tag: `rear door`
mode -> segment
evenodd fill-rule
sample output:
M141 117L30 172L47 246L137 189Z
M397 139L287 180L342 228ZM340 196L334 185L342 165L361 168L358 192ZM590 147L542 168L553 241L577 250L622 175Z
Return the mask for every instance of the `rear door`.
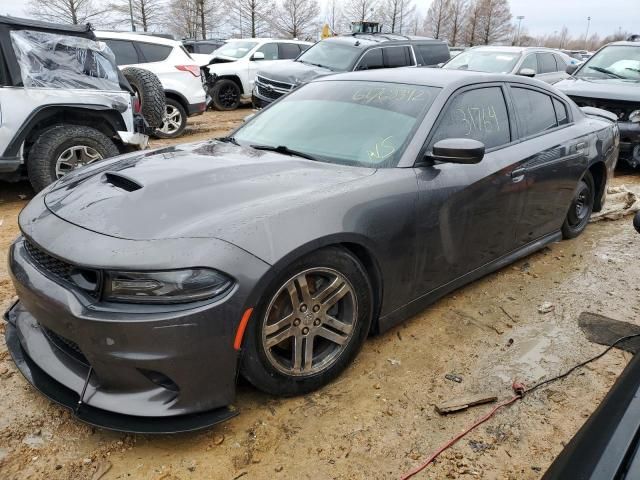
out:
M584 134L582 129L573 122L570 109L563 99L554 96L545 90L522 84L511 84L510 93L517 123L517 132L520 142L515 149L518 156L526 159L516 173L523 178L521 183L526 192L526 201L516 234L519 245L524 245L559 230L565 217L578 181L586 167L586 152L588 148L588 136Z
M486 149L485 157L480 163L473 165L442 163L416 168L419 190L418 219L418 248L420 252L416 275L417 279L417 295L425 294L446 283L499 258L515 248L515 228L524 204L525 190L521 187L519 178L513 175L522 160L517 154L513 139L512 126L506 90L502 84L489 84L481 87L476 86L460 90L453 95L445 106L427 141L426 152L430 151L437 141L447 138L470 138L484 142Z

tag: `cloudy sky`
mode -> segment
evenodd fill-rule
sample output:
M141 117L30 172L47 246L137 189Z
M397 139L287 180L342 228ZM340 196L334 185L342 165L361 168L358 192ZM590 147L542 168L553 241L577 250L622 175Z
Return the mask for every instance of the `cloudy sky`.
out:
M511 0L511 7L514 17L520 15L526 16L522 24L532 35L552 34L566 25L573 36L584 35L587 24L587 16L591 17L590 33L597 32L604 36L614 32L620 28L624 31L640 33L640 0ZM25 16L27 0L0 0L0 14L10 14L18 16ZM426 13L430 0L414 0L421 11ZM321 4L327 0L320 0Z

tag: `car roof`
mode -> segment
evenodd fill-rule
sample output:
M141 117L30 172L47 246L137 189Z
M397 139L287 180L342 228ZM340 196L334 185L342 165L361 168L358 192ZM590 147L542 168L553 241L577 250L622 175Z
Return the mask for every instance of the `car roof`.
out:
M162 45L170 46L174 47L183 45L180 41L157 36L132 32L102 31L98 30L94 32L96 36L101 39L118 39L142 42L151 43Z
M84 24L74 25L68 24L52 23L35 20L9 16L4 16L0 15L0 24L14 26L52 30L63 32L78 33L87 33L91 31L91 28L89 24Z
M543 51L553 53L563 53L559 51L560 50L544 47L535 47L513 46L478 46L467 49L467 51L482 50L489 51L502 52L523 53L533 51Z
M437 68L426 68L404 67L359 71L336 74L313 80L315 82L339 80L344 81L363 81L397 83L444 88L451 85L462 86L469 84L492 82L512 82L525 83L539 87L548 85L543 82L525 77L505 74L498 74L461 70L449 70Z
M340 43L363 48L363 49L383 43L401 43L406 44L407 42L414 43L420 42L431 43L446 43L441 40L435 39L429 37L413 36L380 33L378 34L357 33L350 35L344 35L332 37L322 40L325 42Z
M289 43L306 44L310 45L312 42L303 41L299 40L291 39L267 38L269 37L262 38L256 37L258 38L232 38L225 41L225 43L236 41L250 41L262 43L265 42L282 42Z
M616 41L618 42L613 42L606 45L604 46L616 45L629 46L640 47L640 42L626 41Z

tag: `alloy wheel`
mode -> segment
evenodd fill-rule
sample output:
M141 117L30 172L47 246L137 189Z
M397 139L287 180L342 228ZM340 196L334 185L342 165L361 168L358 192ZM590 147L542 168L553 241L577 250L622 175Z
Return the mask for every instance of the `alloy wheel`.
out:
M336 362L347 347L356 329L356 324L358 320L357 299L351 284L340 272L327 268L313 268L304 271L289 279L276 293L269 304L262 325L262 344L268 360L275 369L289 376L309 376L317 374L327 369Z
M61 153L56 161L55 170L56 178L60 178L75 169L102 159L104 158L96 149L85 145L76 145L66 149Z
M232 108L237 103L238 97L236 90L233 86L229 85L222 89L219 93L219 100L222 105L227 108Z
M172 135L180 129L182 122L182 117L180 111L175 107L171 105L167 104L165 110L165 114L162 127L157 130L167 135Z

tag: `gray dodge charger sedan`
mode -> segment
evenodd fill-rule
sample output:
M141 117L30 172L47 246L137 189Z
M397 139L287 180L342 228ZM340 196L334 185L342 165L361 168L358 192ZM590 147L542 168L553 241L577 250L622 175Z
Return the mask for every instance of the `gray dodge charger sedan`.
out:
M329 382L349 365L370 333L386 330L449 292L553 242L581 234L592 211L602 208L606 186L614 167L619 142L615 117L598 109L581 110L562 93L539 81L521 77L466 72L410 68L341 74L311 82L269 106L225 138L116 157L73 172L37 195L19 215L21 235L10 248L9 267L20 300L7 311L6 341L17 367L36 388L89 423L118 430L149 432L187 431L208 426L235 415L232 405L239 372L260 390L279 395L305 394Z

